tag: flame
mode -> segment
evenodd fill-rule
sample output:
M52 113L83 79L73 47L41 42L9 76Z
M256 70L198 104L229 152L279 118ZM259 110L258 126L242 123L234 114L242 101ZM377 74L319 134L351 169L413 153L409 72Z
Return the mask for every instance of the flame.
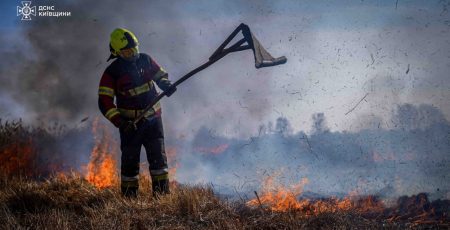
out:
M257 198L251 200L247 202L248 206L256 207L260 206L267 207L272 211L283 212L291 210L298 210L302 211L307 215L315 215L326 212L348 211L352 210L362 213L382 212L385 208L383 202L372 196L359 197L354 190L347 198L339 199L334 197L316 200L302 199L297 198L302 194L304 186L309 182L307 178L304 178L298 183L288 187L274 184L274 176L268 176L263 183L262 195L260 196L255 192Z
M176 147L166 147L166 152L168 161L169 171L169 179L172 187L176 187L178 183L176 180L176 175L177 169L179 166L179 164L177 156L177 151Z
M274 182L274 176L269 176L264 180L263 187L263 191L262 196L258 196L258 198L249 201L246 205L255 206L260 205L269 206L272 211L285 211L291 209L300 209L306 205L308 201L302 200L297 200L297 196L303 192L303 186L309 182L307 178L303 178L300 182L294 185L289 188L281 186L276 186Z
M118 180L117 165L116 161L113 156L118 153L118 145L113 140L106 126L100 124L98 118L96 118L93 123L92 131L94 135L95 144L90 157L90 161L87 166L87 173L85 179L90 183L98 188L105 188L114 186L118 184Z
M371 219L386 220L392 222L408 222L414 225L427 224L445 224L447 220L447 208L450 203L448 200L438 200L430 202L426 193L421 193L410 197L404 196L398 198L396 205L389 207L386 206L384 201L380 200L377 196L369 195L362 196L358 194L357 189L351 191L347 197L341 199L334 197L309 200L304 198L299 199L304 186L308 183L308 179L304 178L298 183L290 187L276 185L274 178L279 178L279 175L267 177L263 182L261 196L255 191L256 198L249 201L246 204L251 207L257 207L278 212L296 211L305 216L316 216L322 213L347 212L357 213L366 218Z

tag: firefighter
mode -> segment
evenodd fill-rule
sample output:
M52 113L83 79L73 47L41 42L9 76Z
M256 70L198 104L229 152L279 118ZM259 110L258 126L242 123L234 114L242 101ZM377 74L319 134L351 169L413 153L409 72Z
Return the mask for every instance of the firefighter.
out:
M121 193L127 197L136 197L139 185L138 181L141 146L145 147L152 183L153 195L169 193L169 178L167 160L165 152L163 126L161 116L161 108L159 103L155 104L152 109L145 114L145 118L135 126L129 125L158 94L155 84L170 96L175 92L176 88L172 87L166 71L151 57L144 53L140 53L138 47L138 40L134 34L128 30L119 27L111 33L109 46L111 54L108 60L115 59L106 69L101 78L99 86L99 107L103 115L119 129L121 144Z

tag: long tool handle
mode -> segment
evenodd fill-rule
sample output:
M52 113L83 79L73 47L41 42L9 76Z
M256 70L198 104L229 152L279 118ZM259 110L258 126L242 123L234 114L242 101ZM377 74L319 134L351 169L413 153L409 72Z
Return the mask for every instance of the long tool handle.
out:
M140 120L144 118L146 113L159 101L165 96L167 95L167 91L171 90L177 86L197 73L201 71L230 53L249 49L253 49L255 54L254 40L258 43L258 52L260 53L264 50L266 57L270 58L270 60L264 60L260 63L256 63L256 55L255 58L255 67L258 68L272 66L281 64L285 63L287 59L283 56L278 58L273 58L265 49L260 46L258 41L252 35L248 26L242 23L226 38L226 39L215 51L208 61L195 69L191 71L182 77L174 83L167 89L156 97L139 115L133 122L133 125L136 125ZM227 48L225 48L233 39L240 31L242 31L244 38L232 45ZM246 41L247 45L243 45Z

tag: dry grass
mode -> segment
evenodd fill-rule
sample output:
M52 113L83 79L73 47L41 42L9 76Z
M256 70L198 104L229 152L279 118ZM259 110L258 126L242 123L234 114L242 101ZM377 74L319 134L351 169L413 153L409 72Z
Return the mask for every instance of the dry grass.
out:
M173 184L171 194L155 199L151 198L150 183L148 177L142 177L138 199L128 199L121 197L118 186L105 189L98 189L90 184L78 174L49 176L54 172L69 171L59 166L68 158L71 162L76 153L68 152L63 156L53 149L57 143L78 135L82 131L63 132L56 124L54 130L25 127L20 122L12 123L3 123L0 119L0 229L377 229L381 228L396 229L403 229L411 227L422 228L438 228L436 225L415 226L403 220L396 223L386 221L387 218L367 218L355 213L338 211L321 213L310 217L303 210L290 210L286 212L274 212L262 207L250 208L242 201L229 201L214 194L213 189L207 186L190 186ZM448 202L442 204L444 218L448 218Z
M46 229L50 228L65 229L262 229L377 229L382 227L384 223L369 220L352 213L325 213L310 217L304 215L301 211L273 212L257 208L250 208L239 202L233 202L222 199L215 195L211 188L202 186L173 186L172 193L154 200L149 191L149 182L147 178L142 178L140 196L136 199L128 199L121 196L117 187L101 190L94 187L82 178L74 174L69 176L54 176L44 181L37 181L24 178L13 178L3 177L0 182L0 221L2 229ZM383 227L395 228L400 226L390 223Z

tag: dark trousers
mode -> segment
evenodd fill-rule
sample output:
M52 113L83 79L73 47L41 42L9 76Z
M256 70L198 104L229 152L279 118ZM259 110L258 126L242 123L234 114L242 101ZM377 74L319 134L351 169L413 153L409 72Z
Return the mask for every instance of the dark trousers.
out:
M136 131L127 133L121 130L120 129L121 149L122 153L121 158L121 186L123 195L135 196L138 189L138 180L141 147L144 146L149 164L150 174L152 178L152 183L153 193L169 193L168 167L164 144L164 137L163 126L161 117L153 117L155 118L146 119L139 123Z

